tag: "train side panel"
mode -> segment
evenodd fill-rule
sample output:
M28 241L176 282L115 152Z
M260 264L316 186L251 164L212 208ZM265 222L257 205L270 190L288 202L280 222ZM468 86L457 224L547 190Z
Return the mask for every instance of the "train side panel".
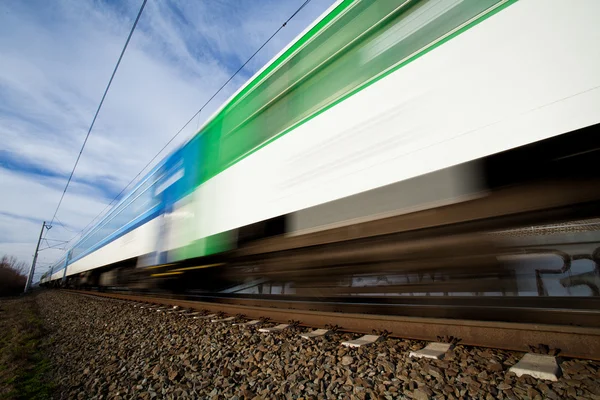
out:
M74 262L68 266L68 276L76 274L121 261L136 257L147 255L155 251L158 238L158 232L160 224L160 218L155 218L143 225L112 241L82 258Z
M180 213L176 205L195 190L198 182L200 152L198 139L194 139L173 153L160 164L95 227L75 245L72 262L68 266L67 275L72 275L131 259L138 259L138 266L155 265L168 259L170 250L179 243L185 243L192 240L185 230L186 226L174 217Z
M421 175L564 133L599 122L600 96L600 54L596 45L600 40L600 32L594 16L600 14L600 3L589 0L574 8L569 2L533 0L515 3L437 48L420 57L241 160L214 178L209 183L218 193L211 225L203 233L212 235Z
M316 26L322 31L301 38L289 48L289 59L277 60L235 95L188 143L165 159L142 184L75 246L67 276L137 257L139 267L192 259L231 249L240 228L285 215L295 215L292 229L303 230L339 223L321 216L335 211L322 206L316 214L303 210L430 174L510 149L599 123L600 95L600 31L595 17L600 14L600 2L583 0L576 6L561 0L448 0L413 2L342 2ZM370 212L390 213L411 211L419 207L460 200L481 188L473 171L449 177L441 193L407 193L405 184L376 197L382 207L364 210L361 204L374 205L372 198L351 203L338 215L349 220L367 217ZM472 184L458 181L468 176ZM60 279L58 269L51 278Z

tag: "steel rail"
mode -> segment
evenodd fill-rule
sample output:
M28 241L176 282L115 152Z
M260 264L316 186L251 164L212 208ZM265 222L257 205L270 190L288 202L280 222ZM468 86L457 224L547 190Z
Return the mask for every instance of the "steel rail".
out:
M145 293L146 296L229 305L239 305L255 307L333 312L438 318L465 319L483 321L514 322L600 328L600 299L591 297L528 297L489 297L400 296L387 297L381 296L309 297L282 295L215 294L191 294L181 295L161 293Z
M159 304L213 312L222 312L232 315L242 314L249 318L267 317L274 321L285 322L291 319L301 321L303 326L322 327L326 325L339 325L341 330L362 333L370 333L374 330L385 330L392 332L391 336L409 339L436 341L438 336L453 336L461 339L461 344L519 351L529 351L529 345L545 344L553 348L561 349L561 354L570 357L600 360L600 327L582 327L551 324L487 321L466 319L430 318L407 316L370 314L351 312L316 311L304 309L286 309L285 304L263 301L262 306L220 303L133 294L102 293L89 291L67 290L67 292L140 302ZM490 313L489 308L482 307L483 311Z

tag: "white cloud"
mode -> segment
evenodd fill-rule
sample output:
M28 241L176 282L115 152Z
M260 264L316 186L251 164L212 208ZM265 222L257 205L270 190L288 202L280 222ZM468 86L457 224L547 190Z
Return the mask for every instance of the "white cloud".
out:
M100 1L59 0L54 2L0 2L0 158L0 180L3 190L0 211L0 253L10 253L28 262L31 258L42 220L51 218L103 91L141 2L107 3ZM117 74L58 215L62 222L71 229L81 229L103 208L112 194L120 190L238 67L249 56L294 12L301 2L268 0L253 2L223 1L197 2L149 1ZM257 69L272 57L331 4L332 0L313 0L258 56L180 136L173 145L188 139L206 118ZM73 235L56 224L47 237L58 239L69 238ZM57 258L57 252L48 250L40 254L43 263Z
M47 221L51 218L62 191L50 185L48 181L57 178L33 179L29 176L0 168L0 180L3 190L2 202L0 206L0 254L10 254L22 260L30 261L34 251L43 220ZM56 222L46 237L58 240L69 240L73 238L77 227L82 227L103 209L106 203L95 196L73 194L65 200L59 216L60 222ZM64 253L55 249L50 249L40 253L39 260L43 262L53 262ZM41 249L47 247L49 243L42 243ZM59 242L50 242L52 246ZM63 223L66 229L59 224Z

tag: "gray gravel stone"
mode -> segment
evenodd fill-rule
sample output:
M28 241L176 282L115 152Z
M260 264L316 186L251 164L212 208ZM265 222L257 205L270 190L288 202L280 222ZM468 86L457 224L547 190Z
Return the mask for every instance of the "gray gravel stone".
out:
M347 366L351 365L354 361L354 359L350 356L343 356L341 362L343 363L341 364Z
M543 399L600 399L600 363L581 360L565 360L561 366L565 375L557 382L543 382L525 376L520 378L506 371L520 359L522 353L458 346L448 353L444 360L413 359L408 357L409 351L422 348L426 343L419 341L390 339L359 349L342 348L339 342L353 339L356 335L335 333L314 342L301 339L296 331L265 335L229 324L214 324L173 313L158 313L120 302L48 290L37 297L52 342L48 349L55 371L55 380L59 387L57 398L72 399L284 399L508 399L516 398Z

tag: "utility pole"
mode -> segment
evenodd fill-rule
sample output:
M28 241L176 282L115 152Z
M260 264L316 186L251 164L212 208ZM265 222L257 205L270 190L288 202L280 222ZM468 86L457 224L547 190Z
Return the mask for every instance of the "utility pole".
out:
M46 224L45 220L41 229L34 256L32 265L29 272L24 291L24 293L28 292L30 290L34 274L36 262L38 256L39 248L44 230L44 228L50 229L52 225L46 225Z

